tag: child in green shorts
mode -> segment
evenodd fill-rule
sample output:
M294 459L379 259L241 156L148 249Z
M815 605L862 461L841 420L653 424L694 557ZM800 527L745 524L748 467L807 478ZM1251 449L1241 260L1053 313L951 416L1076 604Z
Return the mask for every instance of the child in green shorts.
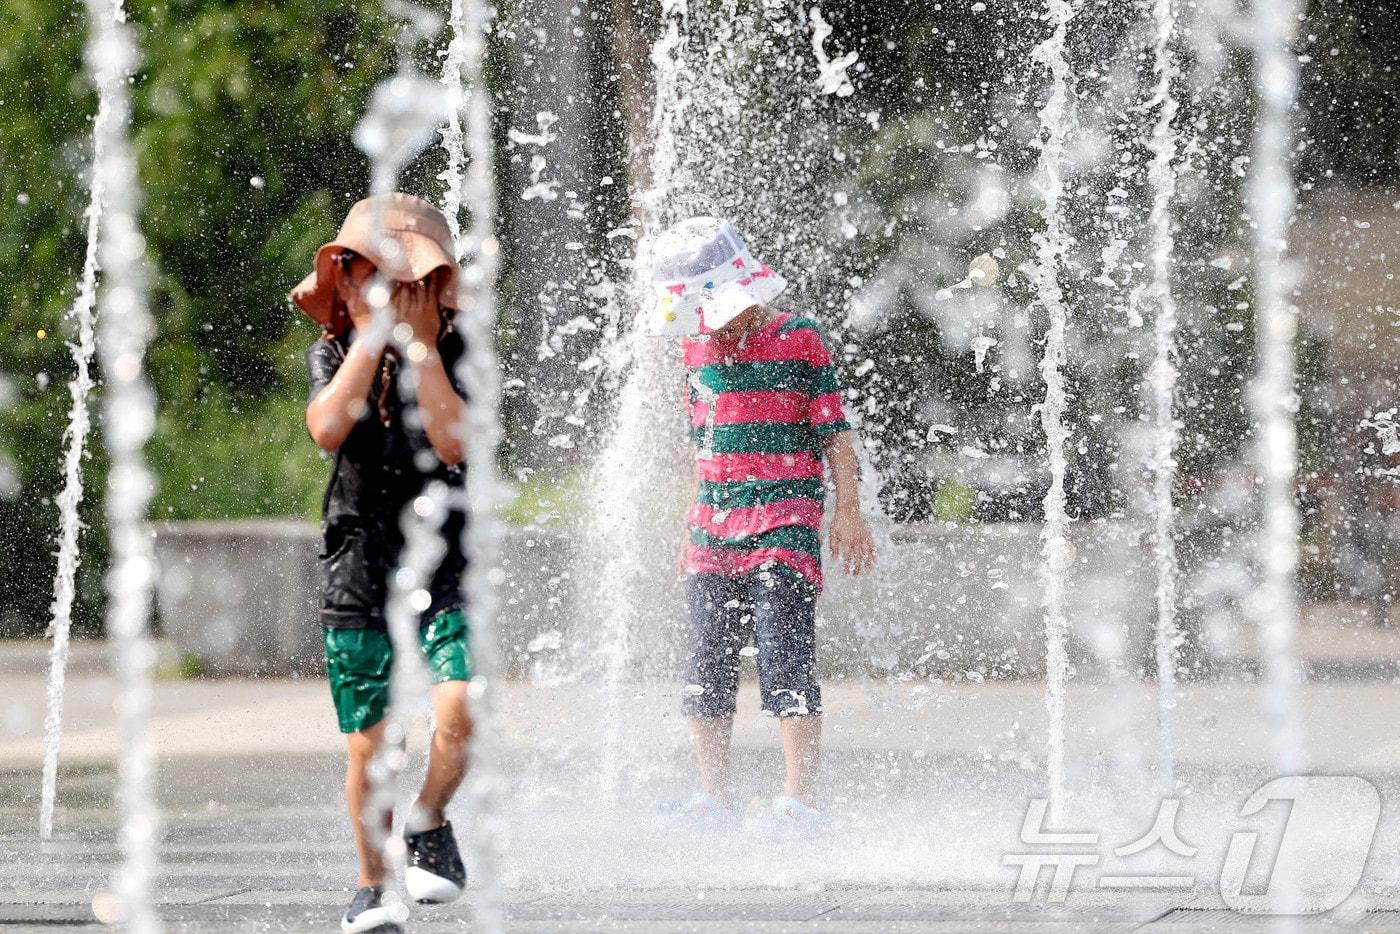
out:
M314 442L335 456L323 505L321 614L330 687L341 731L347 735L346 798L359 856L357 892L341 923L345 932L394 929L394 917L381 902L386 867L366 823L370 763L383 741L392 655L385 615L387 583L403 549L400 514L432 481L462 487L464 453L458 430L465 415L465 394L453 374L465 346L451 323L459 278L445 217L429 203L403 193L362 200L351 209L336 239L317 250L314 271L290 294L293 301L324 330L307 355L311 393L305 420ZM455 508L442 527L447 551L428 589L430 601L420 618L420 642L433 679L434 729L426 778L404 826L409 865L404 884L417 902L447 902L462 894L466 875L445 809L464 776L471 728L466 689L472 670L460 584L466 563L461 541L465 515ZM367 294L378 272L387 282L402 354L375 333ZM404 384L414 403L404 403Z

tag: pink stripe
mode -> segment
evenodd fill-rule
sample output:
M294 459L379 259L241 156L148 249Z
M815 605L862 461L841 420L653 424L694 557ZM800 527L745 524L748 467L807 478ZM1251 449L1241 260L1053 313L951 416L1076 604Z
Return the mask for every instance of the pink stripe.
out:
M807 452L781 454L761 453L726 453L696 459L700 480L712 482L740 482L752 480L777 480L818 478L822 476L822 462L819 457Z
M717 394L714 404L715 412L714 423L723 425L760 422L769 423L798 423L807 421L812 401L804 393L793 391L749 391ZM708 416L708 407L702 399L692 402L692 426L699 427L706 424Z
M743 360L758 362L797 361L806 362L814 366L822 366L831 363L831 355L817 333L810 329L804 328L786 333L763 334L761 339L750 343L744 356Z
M778 362L787 361L806 362L815 366L828 365L832 360L831 354L817 332L807 327L780 334L778 330L792 318L792 314L783 314L767 328L748 337L741 352L734 354L736 347L734 343L722 344L716 340L700 341L688 338L683 343L684 365L690 369L721 362L729 355L737 362Z
M810 403L810 420L812 425L819 425L841 420L845 418L839 392L833 392L812 399Z
M713 574L736 576L744 574L767 562L776 561L791 568L820 590L823 583L820 563L811 556L801 552L776 547L764 548L751 551L732 551L699 547L691 545L688 554L687 569L690 573Z
M820 529L823 513L823 504L806 497L794 497L789 499L761 505L723 510L704 504L693 504L687 515L687 522L709 534L725 538L737 538L758 534L787 526L805 526Z

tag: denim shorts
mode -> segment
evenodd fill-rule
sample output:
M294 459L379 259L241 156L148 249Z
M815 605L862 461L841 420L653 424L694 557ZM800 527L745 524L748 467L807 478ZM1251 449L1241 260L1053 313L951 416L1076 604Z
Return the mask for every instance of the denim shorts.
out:
M781 717L821 713L821 694L815 678L815 614L816 588L786 568L769 566L738 576L694 574L686 581L690 620L690 655L682 711L690 718L730 717L735 713L741 649L752 641L756 644L762 707L766 712Z

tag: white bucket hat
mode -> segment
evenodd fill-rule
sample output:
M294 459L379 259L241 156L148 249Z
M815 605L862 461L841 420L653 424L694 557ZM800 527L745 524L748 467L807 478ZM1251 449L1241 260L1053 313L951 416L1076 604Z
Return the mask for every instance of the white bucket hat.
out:
M769 266L755 260L737 230L728 221L702 215L682 221L661 234L654 245L651 273L657 300L651 324L652 333L666 335L692 335L721 328L751 306L771 301L785 290L787 282Z

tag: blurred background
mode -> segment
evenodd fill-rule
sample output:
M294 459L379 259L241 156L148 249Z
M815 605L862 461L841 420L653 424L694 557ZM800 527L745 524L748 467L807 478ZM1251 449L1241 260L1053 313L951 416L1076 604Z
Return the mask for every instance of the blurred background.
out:
M870 457L874 498L894 529L1038 522L1046 484L1038 416L1040 322L1026 270L1034 228L1035 115L1045 91L1027 56L1041 35L1034 5L1003 2L848 2L824 11L832 48L857 53L849 93L784 95L795 73L819 82L802 8L778 2L691 2L692 31L734 86L688 111L702 136L707 107L753 112L745 139L716 134L712 186L677 206L731 215L796 286L783 303L819 316L832 335ZM284 297L367 186L367 164L349 138L372 87L397 66L399 18L369 2L156 0L131 9L144 57L133 90L158 328L148 361L161 412L148 455L160 481L152 519L316 518L329 465L306 436L304 352L318 334ZM605 437L618 376L606 355L636 233L634 193L646 184L652 89L649 54L660 12L629 0L500 3L490 37L490 80L495 94L507 434L502 466L519 493L506 516L517 527L566 526L581 514L586 463ZM1361 0L1309 3L1297 45L1302 72L1294 166L1301 198L1290 248L1298 270L1298 412L1304 613L1378 627L1400 624L1394 601L1400 576L1400 282L1400 32ZM0 13L0 289L6 339L0 346L0 637L41 636L47 625L70 365L66 318L82 263L93 94L80 66L85 26L79 3L7 0ZM1251 75L1220 10L1190 4L1180 127L1187 150L1175 208L1180 349L1178 506L1187 638L1209 640L1211 620L1248 590L1246 545L1254 522L1247 394L1254 353L1248 224L1241 207L1252 127ZM1114 0L1073 43L1080 117L1069 223L1081 246L1070 259L1071 515L1139 521L1147 509L1150 411L1142 377L1152 332L1141 317L1141 215L1122 207L1143 197L1149 112L1139 105L1152 74L1137 4ZM98 634L102 610L104 461L99 443L87 461L84 552L74 626ZM435 146L411 166L402 187L437 200L444 159ZM435 75L445 36L412 48L420 67ZM694 146L681 159L713 158Z

